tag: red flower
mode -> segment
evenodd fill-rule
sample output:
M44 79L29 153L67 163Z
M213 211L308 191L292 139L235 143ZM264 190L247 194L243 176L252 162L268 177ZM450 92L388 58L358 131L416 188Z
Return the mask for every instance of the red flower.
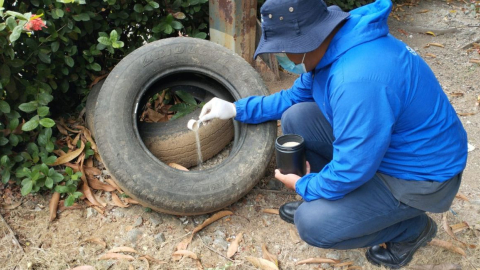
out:
M66 12L70 12L72 10L68 7L66 7L65 10Z
M38 31L42 29L43 28L47 28L45 22L43 21L39 18L34 18L36 19L32 19L25 24L24 28L28 31ZM32 17L35 17L35 14L32 14Z

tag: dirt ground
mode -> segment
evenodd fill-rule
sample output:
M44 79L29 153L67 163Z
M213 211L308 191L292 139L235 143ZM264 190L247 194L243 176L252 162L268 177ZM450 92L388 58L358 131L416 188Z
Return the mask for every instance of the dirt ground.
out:
M243 198L226 209L234 213L213 223L196 234L187 249L199 257L199 261L186 256L176 262L171 258L177 244L191 236L192 229L212 215L185 217L156 213L139 205L122 208L113 205L110 192L96 192L107 204L103 215L82 203L80 208L60 212L56 220L49 223L48 204L51 196L26 196L19 207L7 207L20 201L20 196L0 189L0 203L8 206L0 209L0 213L4 220L0 220L0 269L68 269L84 265L94 266L90 269L198 269L200 263L204 269L257 269L248 260L248 256L260 258L266 253L262 249L263 243L270 253L278 257L279 269L380 269L369 264L364 257L365 249L345 251L319 249L308 245L299 239L294 226L283 222L277 214L264 213L263 209L278 209L283 203L298 199L295 194L281 186L273 177L274 163L273 159L264 177L254 189ZM418 269L480 269L480 183L477 176L480 166L480 116L477 111L480 94L480 64L470 60L477 59L480 63L480 48L475 49L474 43L480 43L480 15L475 13L471 2L454 0L450 1L420 1L410 5L396 6L390 18L390 33L404 41L428 62L434 71L458 113L469 135L470 152L460 191L463 196L456 198L449 212L429 215L439 224L438 240L448 241L455 246L456 250L430 245L420 249L408 267ZM296 76L282 74L281 80L273 81L265 76L266 83L271 92L289 88ZM118 253L133 256L129 260L100 260L99 258L113 248L128 247L135 249L136 253L125 251ZM317 264L295 265L306 258L325 258L336 259L347 265ZM244 235L236 254L231 259L226 256L229 244L240 232ZM455 240L449 233L445 224L453 225ZM444 268L428 268L433 265L440 265Z

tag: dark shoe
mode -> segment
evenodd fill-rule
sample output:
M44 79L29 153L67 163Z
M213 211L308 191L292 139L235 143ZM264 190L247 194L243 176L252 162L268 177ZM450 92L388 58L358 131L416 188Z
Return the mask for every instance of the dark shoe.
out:
M387 248L382 247L378 245L372 247L367 250L366 255L367 260L371 263L375 265L383 265L388 268L397 269L401 267L405 266L410 262L412 258L414 253L422 246L424 246L434 238L436 234L437 227L434 221L428 216L427 225L423 231L417 239L410 242L394 243L390 242L386 243Z
M295 202L290 202L286 203L280 207L279 212L280 217L285 221L289 223L294 224L294 214L296 210L303 202L304 201L293 201Z

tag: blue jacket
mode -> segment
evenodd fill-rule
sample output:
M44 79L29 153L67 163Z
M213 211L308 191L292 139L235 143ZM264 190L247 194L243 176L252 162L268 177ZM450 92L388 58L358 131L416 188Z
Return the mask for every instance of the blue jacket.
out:
M413 180L429 180L442 182L451 178L463 170L466 164L467 152L467 135L453 108L430 68L415 51L389 34L387 19L392 7L391 0L378 0L373 3L351 11L351 15L334 37L325 54L314 71L301 75L291 88L265 97L248 97L235 102L237 111L236 120L248 123L259 123L270 120L278 120L286 109L297 103L315 101L332 126L335 139L333 145L333 160L318 173L311 173L301 178L296 184L296 192L307 201L323 198L331 200L339 199L368 181L378 172L402 179Z

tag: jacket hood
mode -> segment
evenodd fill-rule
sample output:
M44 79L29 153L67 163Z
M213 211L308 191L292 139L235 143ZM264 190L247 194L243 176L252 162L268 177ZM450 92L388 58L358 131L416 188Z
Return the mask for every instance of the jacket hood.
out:
M363 43L388 35L389 31L387 20L392 8L392 2L389 0L377 0L372 3L353 10L351 12L345 23L333 38L325 54L317 66L316 70L327 66L331 64L347 51L352 48Z

